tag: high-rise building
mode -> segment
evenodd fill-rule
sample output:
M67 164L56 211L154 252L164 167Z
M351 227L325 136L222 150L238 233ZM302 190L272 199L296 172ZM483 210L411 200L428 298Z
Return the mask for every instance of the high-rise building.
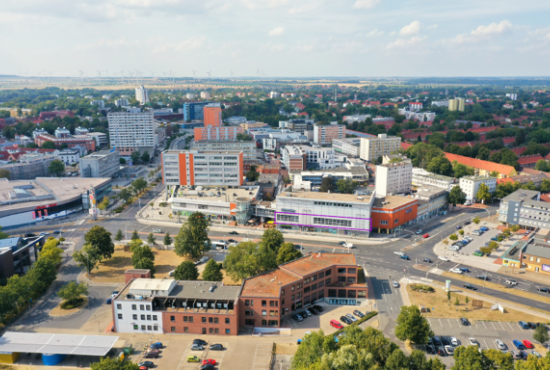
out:
M449 102L448 107L449 111L464 111L465 107L465 102L464 98L456 98L454 99L449 99Z
M203 99L210 99L211 97L210 93L205 91L201 92L200 93L200 98Z
M240 133L244 133L244 129L241 127L237 127L223 126L219 127L213 126L209 126L205 127L198 127L194 128L194 141L209 140L237 140L237 135Z
M145 104L149 102L149 97L147 89L142 85L139 86L139 87L135 89L135 94L136 100L140 102L141 105Z
M124 112L113 112L108 114L108 119L110 142L110 147L119 151L121 155L131 155L132 152L137 151L143 148L155 148L154 131L154 126L153 111L147 112L134 113Z
M373 137L361 138L360 153L360 158L364 160L371 161L377 160L378 158L392 153L398 151L401 147L401 138L393 136L387 136L387 134L379 134L378 137Z
M340 125L336 122L332 122L328 125L314 125L314 143L321 145L328 145L332 144L333 140L338 139L344 139L346 136L346 125Z
M111 178L116 172L120 171L119 152L115 150L102 150L104 151L95 152L87 156L80 158L80 171L81 177L96 178Z
M234 186L240 186L243 182L243 151L211 151L191 150L187 151L177 150L168 150L162 153L162 164L163 184L168 185Z
M255 160L256 156L257 146L255 141L241 141L219 140L203 140L199 141L195 141L192 146L190 150L213 151L242 151L243 153L244 160Z
M210 102L185 102L183 105L183 109L184 121L203 120L204 118L204 107L210 104Z
M222 121L222 112L221 107L219 103L212 103L204 106L204 126L223 126Z
M384 197L388 195L391 195L407 193L411 191L412 181L412 162L408 159L403 159L397 162L389 163L376 166L375 189L376 198Z

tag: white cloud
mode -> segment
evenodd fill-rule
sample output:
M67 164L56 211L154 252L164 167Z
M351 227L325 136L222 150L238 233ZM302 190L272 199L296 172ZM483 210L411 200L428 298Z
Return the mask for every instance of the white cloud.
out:
M277 27L270 31L269 32L269 36L275 36L282 35L284 32L284 27Z
M318 3L313 3L311 4L305 4L298 6L293 7L288 10L288 13L291 14L297 14L307 12L317 8Z
M369 37L382 36L384 33L384 31L379 31L378 29L374 29L366 34L367 37Z
M400 31L399 33L404 36L413 35L419 33L421 26L419 21L414 21L408 25L403 27Z
M436 24L432 25L431 25L427 27L426 28L430 30L437 29L438 27L438 25Z
M395 35L397 33L394 31L392 31L388 34L391 36Z
M358 9L369 9L375 7L379 2L380 4L381 0L356 0L354 4L353 3L353 8Z
M474 43L489 39L507 32L515 27L508 20L504 20L499 23L492 23L487 26L482 25L475 29L470 32L470 34L461 34L456 36L452 41L459 44Z
M425 38L421 37L415 36L408 40L404 39L398 39L392 42L387 45L387 49L406 49L411 47L416 46L421 43L424 39Z
M267 8L275 8L280 7L286 5L291 1L289 0L242 0L242 2L245 6L246 7L250 9Z

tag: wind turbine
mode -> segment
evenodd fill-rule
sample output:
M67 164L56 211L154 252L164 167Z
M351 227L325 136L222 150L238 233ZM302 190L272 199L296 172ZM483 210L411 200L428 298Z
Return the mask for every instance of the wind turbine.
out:
M192 68L193 73L194 85L196 82L196 71L193 69Z
M102 76L102 71L101 70L97 70L98 76L100 79Z
M79 70L79 74L81 81L83 80L84 72L83 70Z
M231 70L230 72L230 76L234 76L235 73Z

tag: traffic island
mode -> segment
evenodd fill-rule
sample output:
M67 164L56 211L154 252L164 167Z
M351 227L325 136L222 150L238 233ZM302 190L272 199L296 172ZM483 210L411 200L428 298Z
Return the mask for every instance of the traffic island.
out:
M59 317L68 316L78 312L87 306L88 302L88 298L86 297L82 297L80 302L79 303L79 304L74 307L68 309L62 308L64 301L60 302L56 307L49 312L49 315L53 317Z

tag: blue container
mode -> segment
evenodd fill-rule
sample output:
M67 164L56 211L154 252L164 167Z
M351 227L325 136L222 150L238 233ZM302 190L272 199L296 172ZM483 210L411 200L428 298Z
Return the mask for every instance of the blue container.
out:
M67 355L61 354L42 354L42 360L44 365L49 366L53 366L58 364L64 360L66 356Z

